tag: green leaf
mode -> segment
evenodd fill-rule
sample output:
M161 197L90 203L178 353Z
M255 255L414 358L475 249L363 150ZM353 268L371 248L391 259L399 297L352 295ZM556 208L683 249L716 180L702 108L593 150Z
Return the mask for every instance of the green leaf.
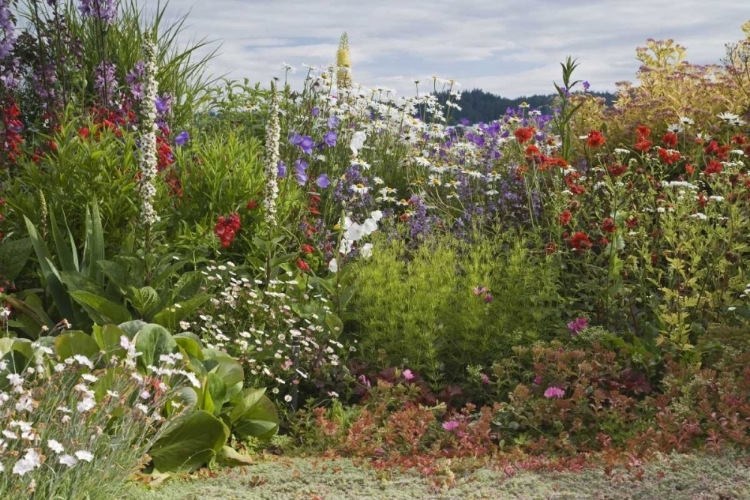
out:
M114 325L108 324L103 326L94 325L93 330L93 337L100 349L106 353L108 357L112 356L116 356L121 359L125 358L126 353L120 344L120 338L127 335L122 329Z
M253 465L254 461L253 457L240 453L228 446L223 446L216 457L216 461L221 465L230 467L248 465Z
M48 258L48 251L43 241L30 220L24 215L25 223L45 281L46 286L52 296L59 313L64 318L73 321L76 317L72 301L59 277L59 274Z
M143 317L147 317L149 312L159 304L159 296L155 289L149 286L139 288L131 287L128 296L134 309Z
M3 240L0 246L0 269L2 278L9 281L14 281L25 266L31 254L33 247L30 237L21 239L9 241Z
M91 211L87 206L85 222L86 235L81 270L100 285L103 284L104 275L98 263L100 260L104 260L104 238L101 220L97 202L94 199Z
M244 371L240 363L230 356L219 351L208 349L204 349L204 365L209 372L216 373L223 380L227 387L229 387L244 380Z
M63 360L77 355L81 355L92 358L98 354L100 349L96 341L91 336L84 332L80 331L68 331L55 338L55 350L58 356Z
M57 252L57 256L63 271L70 272L78 272L77 255L74 261L75 248L75 244L68 228L69 241L66 242L57 224L57 222L53 212L49 212L51 231Z
M178 418L169 424L163 435L156 441L148 453L152 457L154 468L161 472L192 472L209 462L221 449L226 443L229 436L229 430L223 422L208 412L199 410Z
M207 301L211 296L204 294L189 300L168 306L155 314L151 320L155 323L163 326L172 330L176 330L180 321L186 317Z
M259 399L257 396L257 390L253 389L245 390L245 396L242 401L233 411L231 415L236 415L235 412L240 407L240 414L237 418L233 419L233 432L241 437L255 437L261 439L268 439L275 435L278 430L279 419L276 409L272 401L268 397L261 393Z
M192 338L176 335L174 335L173 338L181 350L185 352L189 356L196 359L201 360L204 358L202 348L200 342Z
M79 290L70 293L71 297L84 308L94 322L100 324L113 323L117 324L132 320L130 313L126 307L115 303L103 297L87 291Z
M221 412L221 409L226 400L227 386L221 377L215 373L209 373L205 381L206 390L210 395L215 408L211 412L217 415Z
M178 350L177 344L168 331L160 325L150 324L146 324L138 333L135 338L135 343L136 351L142 354L138 358L138 363L144 368L151 366L157 366L161 355L165 355L173 353Z
M130 321L127 321L118 325L118 327L126 333L130 339L134 338L138 332L142 330L142 329L149 324L141 320L134 320Z

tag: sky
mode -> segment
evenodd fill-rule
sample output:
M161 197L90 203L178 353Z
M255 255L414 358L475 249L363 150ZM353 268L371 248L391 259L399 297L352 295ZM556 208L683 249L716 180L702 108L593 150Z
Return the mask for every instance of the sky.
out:
M181 42L204 39L216 41L208 47L219 50L209 67L212 75L266 84L274 77L284 78L283 62L298 69L289 79L298 88L307 70L303 65L324 66L334 62L341 32L348 32L354 81L368 87L380 86L395 89L398 95L414 95L414 80L420 80L420 91L433 76L458 81L460 91L477 88L507 97L553 93L553 82L561 83L560 64L569 54L581 63L574 77L590 82L592 91L614 91L616 81L634 81L639 65L634 50L648 39L671 39L687 48L687 60L696 64L719 63L725 54L725 44L744 38L740 26L750 18L748 0L524 0L376 0L169 0L167 18L188 15ZM153 5L156 0L140 0Z

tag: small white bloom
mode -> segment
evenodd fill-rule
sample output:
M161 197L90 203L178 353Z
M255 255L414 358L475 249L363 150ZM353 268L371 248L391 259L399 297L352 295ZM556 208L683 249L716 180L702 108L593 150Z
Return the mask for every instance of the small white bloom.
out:
M333 273L337 273L338 271L338 265L337 260L334 256L329 263L328 267L329 271Z
M372 257L372 253L373 244L371 243L367 243L362 247L361 252L361 256L364 258L368 258Z
M53 451L58 454L63 452L64 448L62 444L55 440L48 440L47 443L48 447Z
M75 452L75 456L78 460L82 460L87 462L91 462L93 460L94 456L93 454L88 451L82 450Z
M72 467L76 465L78 461L75 457L74 457L70 455L67 454L60 456L59 461L62 464L67 466L68 467Z

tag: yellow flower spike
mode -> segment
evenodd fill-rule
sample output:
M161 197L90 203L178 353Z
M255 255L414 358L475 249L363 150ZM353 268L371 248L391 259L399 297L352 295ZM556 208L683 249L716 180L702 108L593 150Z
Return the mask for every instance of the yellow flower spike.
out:
M337 53L337 84L339 88L348 89L352 87L351 69L351 65L348 41L348 36L345 31L341 36Z

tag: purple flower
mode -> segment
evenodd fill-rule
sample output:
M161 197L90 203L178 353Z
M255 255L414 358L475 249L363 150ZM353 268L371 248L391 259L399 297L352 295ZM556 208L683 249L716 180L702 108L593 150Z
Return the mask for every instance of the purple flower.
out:
M471 123L470 120L464 117L465 118L461 118L460 123L460 124L464 126L468 126Z
M314 143L311 137L307 136L303 136L295 132L290 135L289 140L291 144L297 146L306 154L311 154Z
M277 165L277 177L282 178L286 177L287 173L287 169L286 165L283 161L279 161Z
M116 68L114 64L107 61L102 61L95 69L95 74L94 87L102 100L103 103L108 104L112 103L114 91L117 87L116 74L115 76Z
M560 398L564 397L565 393L566 392L562 389L554 386L551 386L546 389L544 393L544 397L549 399L554 398Z
M583 84L582 84L585 91L588 91L590 87L590 85L588 81L584 81Z
M536 385L540 385L542 381L542 380L541 376L538 376L538 375L534 378L533 383Z
M322 189L323 189L327 188L330 184L327 174L324 173L319 175L315 182L316 185Z
M305 160L299 159L294 162L295 170L295 176L297 181L300 185L304 185L308 181L308 177L306 173L306 169L308 168L308 164Z
M336 145L337 139L337 133L333 131L329 131L324 134L324 143L326 144L330 147L334 147Z
M101 20L104 24L111 24L114 20L116 13L116 0L82 0L78 8L82 17L90 17Z
M444 422L441 426L447 431L452 431L459 427L459 423L454 420L450 420L452 421Z
M572 335L576 335L584 329L588 327L588 319L584 317L580 317L568 323L567 322L567 326L570 330Z
M171 104L171 100L169 96L162 96L161 98L157 98L155 102L156 109L159 114L163 115L168 113Z
M319 114L320 110L318 106L315 106L311 111L312 116L317 117Z
M475 286L473 289L473 294L476 296L478 296L488 291L487 287L483 286L482 287L478 286Z
M334 129L338 127L340 123L340 119L337 116L333 115L328 118L327 123L327 124L330 129Z
M183 131L175 137L175 144L178 146L182 146L186 144L189 141L190 137L187 131Z
M493 296L491 294L487 293L484 297L483 299L485 303L489 303L490 302L493 300Z
M358 377L358 381L363 385L366 387L371 387L371 385L369 381L365 375L363 374Z
M486 374L482 373L481 376L481 383L484 385L489 385L491 381L489 377Z

